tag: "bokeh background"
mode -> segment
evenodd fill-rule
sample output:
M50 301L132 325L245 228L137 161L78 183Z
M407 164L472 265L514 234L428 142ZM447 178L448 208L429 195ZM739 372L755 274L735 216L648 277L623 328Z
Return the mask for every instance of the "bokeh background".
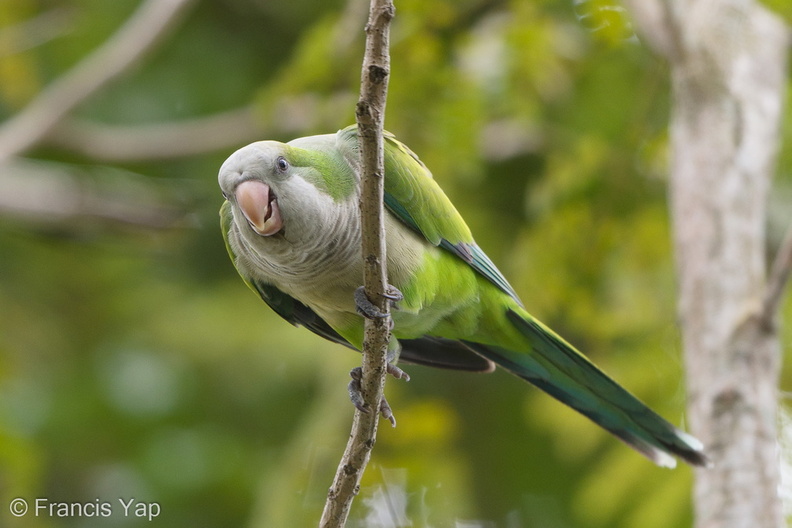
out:
M281 320L244 286L228 260L218 226L217 170L229 153L249 142L332 132L353 122L368 5L365 0L197 0L190 3L146 56L77 106L26 150L0 166L0 527L299 527L316 525L351 423L352 409L346 394L347 373L361 358ZM619 5L598 0L399 0L392 32L392 73L385 125L421 157L467 220L480 244L511 281L529 309L671 421L684 426L684 387L666 199L668 70L641 42ZM487 376L408 367L412 382L389 381L386 390L399 422L398 428L383 427L349 523L350 527L664 528L690 525L690 469L658 469L598 428L534 388L500 371ZM145 3L137 0L0 0L0 115L7 123L105 43ZM769 225L771 253L792 218L792 114L788 109ZM114 502L112 517L11 516L8 506L14 497L62 502ZM153 522L123 515L117 499L159 503L161 514ZM791 8L780 0L773 7L792 20Z

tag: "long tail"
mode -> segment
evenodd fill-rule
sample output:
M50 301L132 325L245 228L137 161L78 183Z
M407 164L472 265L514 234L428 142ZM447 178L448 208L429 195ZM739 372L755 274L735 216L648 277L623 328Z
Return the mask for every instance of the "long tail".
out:
M704 466L708 464L701 442L692 436L676 428L615 382L551 330L529 316L524 316L509 308L507 317L514 326L529 342L532 353L516 352L483 344L466 342L468 346L481 355L535 385L557 399L581 413L660 466L674 467L677 461L670 455L676 455L690 464Z

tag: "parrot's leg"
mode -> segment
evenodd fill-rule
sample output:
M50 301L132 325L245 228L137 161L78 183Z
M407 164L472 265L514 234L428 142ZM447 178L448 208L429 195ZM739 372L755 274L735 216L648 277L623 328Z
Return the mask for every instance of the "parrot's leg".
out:
M355 290L354 297L358 313L370 319L384 318L388 315L380 310L368 297L365 292L365 288L362 286ZM395 307L396 303L403 299L403 295L398 289L388 284L387 291L382 295L391 302L391 305Z
M349 372L352 379L348 385L348 391L352 402L355 407L362 412L368 413L369 409L365 404L362 394L361 384L362 374L362 367L356 367ZM383 394L379 407L379 411L385 419L389 420L394 428L396 425L396 421L391 408ZM397 366L387 363L386 372L397 379L404 379L409 382L410 376Z
M359 286L354 293L357 312L369 319L385 318L389 315L381 311L366 295L364 286ZM352 379L348 385L348 391L353 405L362 412L368 413L369 411L365 404L362 394L361 384L362 374L362 367L356 367L349 372ZM399 349L397 341L393 340L396 344L394 348L389 347L386 363L386 372L395 378L409 380L409 375L399 368L391 363L397 358ZM395 428L396 422L389 404L383 395L379 405L379 411ZM382 296L390 301L392 305L403 299L403 294L392 285L388 285L386 291ZM390 318L390 331L393 327L393 320Z

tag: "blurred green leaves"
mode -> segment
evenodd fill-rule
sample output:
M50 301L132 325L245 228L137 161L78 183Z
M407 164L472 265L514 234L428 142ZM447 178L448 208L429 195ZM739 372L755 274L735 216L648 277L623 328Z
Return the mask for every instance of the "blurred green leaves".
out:
M134 497L161 503L163 526L307 527L316 523L353 416L344 385L359 356L281 321L237 278L223 247L216 214L221 202L215 179L218 167L234 148L216 147L198 155L100 162L66 147L44 142L27 154L55 179L68 172L74 193L33 193L35 206L24 210L0 206L0 526L134 526L124 519L12 518L6 506L13 497L84 501ZM611 2L585 2L585 14L571 1L397 1L386 127L418 153L468 221L478 241L512 282L529 308L674 423L682 423L683 391L665 197L667 72L630 33L625 13L600 9ZM484 376L408 367L413 382L388 382L387 391L400 425L382 430L349 526L651 527L689 525L690 471L657 469L581 417L518 380L501 373ZM186 120L240 108L254 108L258 132L276 140L332 131L352 123L360 73L366 2L218 0L198 3L153 56L78 108L75 116L97 125L139 125L136 135L157 122L178 125ZM6 119L103 41L135 10L138 1L61 0L0 2L0 114ZM157 224L129 220L152 203L169 214ZM782 152L779 183L789 186L788 148ZM79 214L55 217L69 197ZM123 205L115 220L102 213L110 202ZM40 182L29 169L18 181ZM21 198L31 187L14 187Z

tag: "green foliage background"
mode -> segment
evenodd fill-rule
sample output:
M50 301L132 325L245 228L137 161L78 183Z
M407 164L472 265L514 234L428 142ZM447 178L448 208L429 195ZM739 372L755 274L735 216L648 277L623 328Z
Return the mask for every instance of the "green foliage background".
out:
M216 216L222 200L214 177L231 148L178 159L100 162L63 149L41 146L28 156L74 173L81 186L116 186L128 181L152 190L184 215L165 229L149 229L87 218L64 221L3 213L0 217L0 527L117 527L150 525L115 512L111 518L12 517L6 505L15 497L65 502L117 501L118 497L159 502L163 514L151 524L170 527L296 527L315 526L352 419L346 392L347 373L360 357L281 321L239 281L225 253ZM624 13L605 26L578 18L570 0L398 0L392 36L392 72L386 126L420 155L468 221L478 241L511 280L528 307L671 421L684 425L684 388L665 186L669 100L668 71L634 36ZM674 527L691 525L690 469L657 469L595 426L538 391L501 372L484 376L409 367L413 382L388 382L387 393L400 423L396 429L383 428L349 524L354 527ZM175 121L253 104L261 126L279 140L335 130L353 122L363 44L361 1L209 0L198 3L152 57L79 108L79 117L111 125ZM116 30L139 3L132 0L17 0L0 4L0 116L11 116ZM787 224L792 166L788 116L770 225L770 254ZM65 15L64 31L32 47L22 46L13 26L55 8Z

